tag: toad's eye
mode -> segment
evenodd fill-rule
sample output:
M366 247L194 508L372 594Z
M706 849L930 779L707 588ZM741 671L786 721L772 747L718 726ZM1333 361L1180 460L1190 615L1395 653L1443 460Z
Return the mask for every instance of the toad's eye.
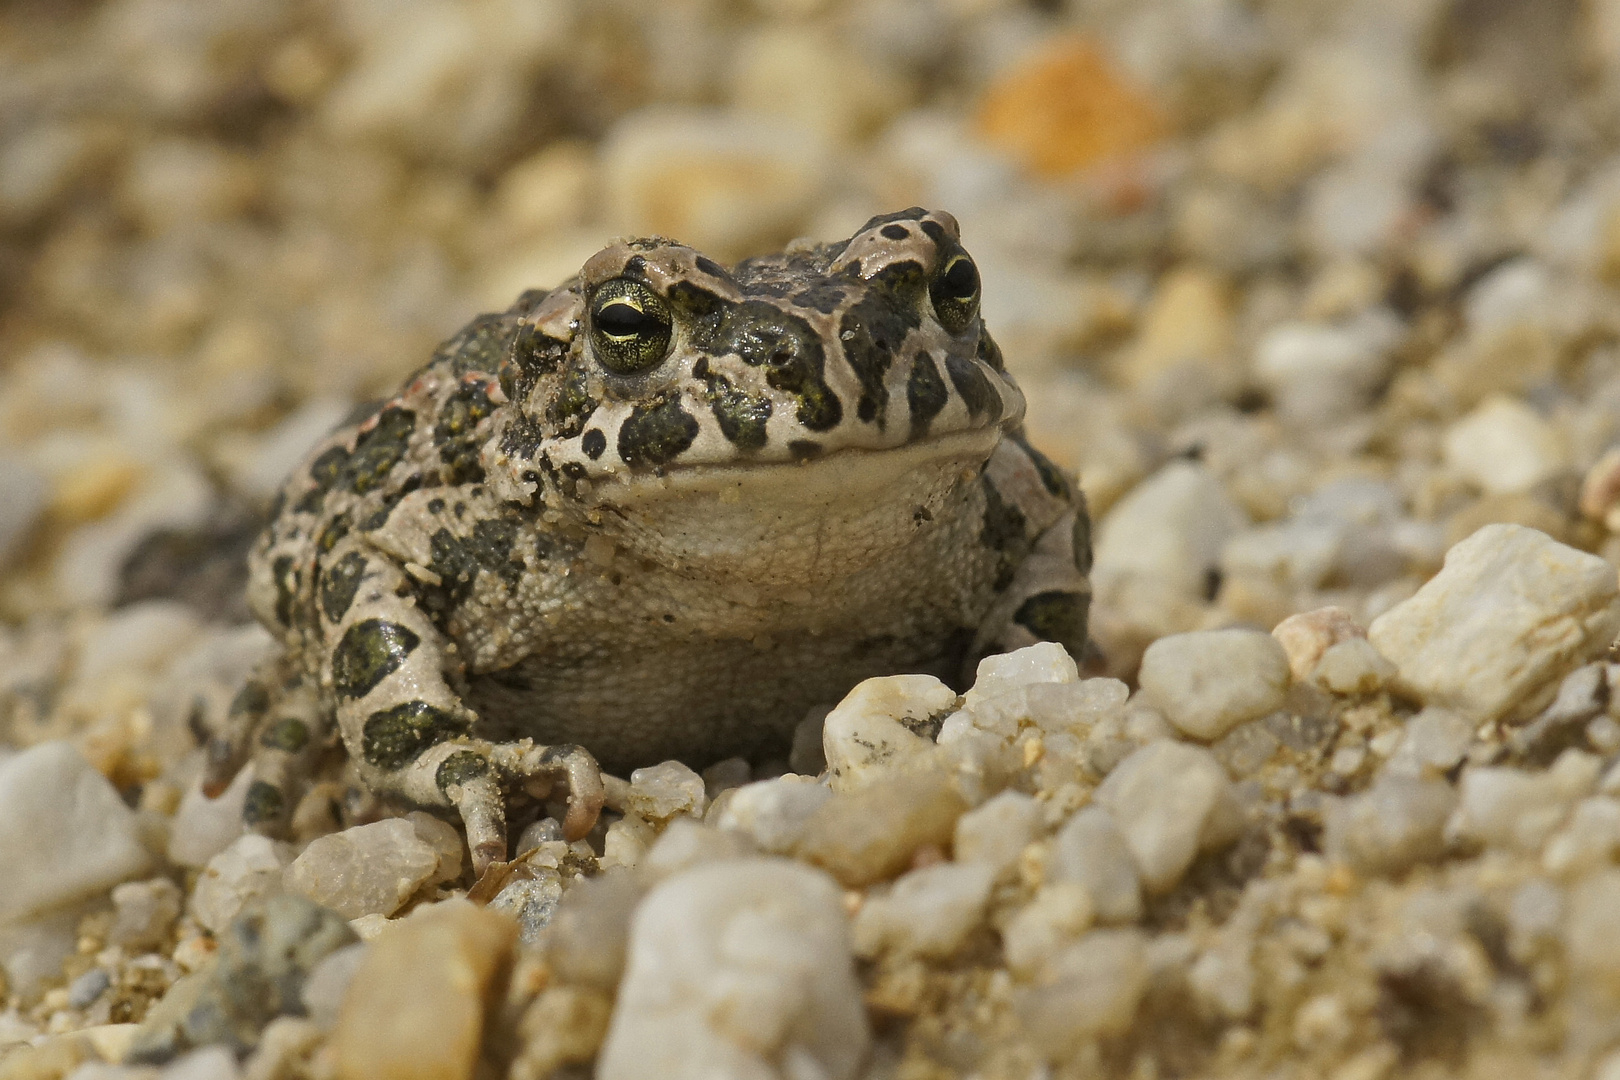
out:
M950 333L960 333L970 325L978 310L980 287L980 277L972 260L963 254L957 254L948 260L930 285L930 297L940 322Z
M671 337L672 321L668 307L658 295L642 283L624 279L616 279L605 283L596 290L591 311L591 324L594 346L602 364L615 374L630 375L645 371L661 362L667 353Z

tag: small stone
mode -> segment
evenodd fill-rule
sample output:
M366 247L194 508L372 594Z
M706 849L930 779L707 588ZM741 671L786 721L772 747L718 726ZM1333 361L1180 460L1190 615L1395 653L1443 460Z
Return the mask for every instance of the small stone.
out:
M958 818L955 828L953 849L955 858L961 862L978 862L988 866L1000 876L1015 866L1025 847L1034 839L1041 820L1040 806L1033 798L1020 792L1007 790Z
M1112 812L1139 870L1144 888L1150 893L1163 893L1174 887L1200 850L1213 849L1235 838L1242 827L1242 813L1223 769L1206 749L1162 739L1143 747L1124 760L1107 778L1095 793L1098 803Z
M634 813L626 812L620 819L609 824L604 834L602 862L605 865L630 868L639 865L658 836L658 832L655 826Z
M1239 725L1210 746L1211 751L1233 778L1243 779L1255 773L1269 761L1281 745L1281 741L1267 726L1265 720L1258 720Z
M496 991L496 976L508 960L518 933L516 924L506 916L457 899L419 910L368 946L343 1001L330 1044L337 1077L341 1080L412 1080L465 1080L473 1076L478 1059L489 996Z
M147 881L123 883L113 888L111 896L115 911L115 919L109 934L109 943L133 952L155 949L166 939L183 906L183 895L174 882L166 878L155 878Z
M1553 701L1528 724L1511 732L1508 738L1508 746L1517 755L1532 764L1547 764L1563 750L1578 744L1586 734L1587 726L1608 707L1611 697L1607 663L1595 662L1576 669L1564 678Z
M1311 676L1312 681L1329 692L1345 696L1372 694L1383 688L1395 675L1397 669L1367 639L1357 637L1335 644L1326 649Z
M68 1006L77 1009L86 1009L98 999L107 989L112 981L106 968L96 967L86 972L71 983L68 988Z
M433 849L438 855L438 867L424 884L428 886L454 881L461 876L465 843L461 833L453 826L441 819L423 811L411 811L404 816L410 822L419 840Z
M794 774L788 774L772 780L756 782L737 789L732 793L721 810L717 824L720 828L740 831L750 836L762 851L773 854L788 854L799 844L812 817L833 796L830 788L811 777Z
M1156 102L1117 68L1094 40L1072 34L1047 40L1031 55L1010 66L987 90L979 107L977 125L985 140L1009 153L1032 172L1049 177L1063 177L1094 164L1139 153L1164 136L1167 124Z
M902 775L891 782L833 798L815 812L809 820L796 850L797 857L825 869L847 887L858 887L892 877L909 863L915 850L927 844L946 846L952 837L957 819L968 809L966 803L941 773Z
M1390 368L1389 350L1400 338L1400 322L1386 309L1374 309L1345 324L1285 323L1266 332L1255 348L1254 374L1261 385L1270 391L1282 416L1297 424L1328 424L1363 410Z
M1461 778L1459 806L1446 827L1448 838L1478 842L1490 846L1533 853L1540 850L1545 841L1563 822L1575 802L1593 792L1602 766L1598 758L1573 750L1565 752L1550 769L1534 772L1504 767L1466 769Z
M953 953L982 921L995 877L995 869L982 863L940 863L905 873L886 891L869 892L853 924L854 954L868 959L886 951L941 959Z
M703 778L686 765L676 761L667 761L658 765L637 769L631 774L627 810L648 821L663 822L680 815L701 818L707 805L707 798Z
M227 1048L220 1046L205 1046L187 1053L166 1066L160 1074L160 1080L236 1080L241 1075L235 1055Z
M1620 801L1606 796L1594 796L1578 803L1564 828L1551 837L1542 853L1542 867L1546 872L1566 879L1611 865L1613 855L1620 851Z
M512 1077L516 1080L551 1076L567 1065L588 1065L595 1059L606 1036L611 1018L612 999L599 991L573 986L550 986L525 1011L519 1026L524 1048L513 1065Z
M1452 707L1478 723L1532 711L1549 701L1562 677L1572 668L1604 651L1620 631L1620 589L1614 565L1520 525L1488 525L1449 550L1442 570L1409 599L1381 615L1370 627L1369 640L1398 666L1397 686L1431 704Z
M24 461L5 455L0 457L0 566L4 566L14 554L19 551L46 507L49 488L46 479Z
M1073 883L1084 887L1090 896L1095 917L1104 923L1130 923L1141 917L1143 909L1140 881L1136 864L1123 834L1108 810L1095 806L1077 811L1053 839L1046 867L1046 880L1052 883Z
M1186 399L1186 404L1199 405L1233 385L1239 376L1233 357L1234 326L1230 291L1221 278L1195 263L1178 267L1164 274L1144 315L1136 338L1121 352L1120 376L1125 383L1146 396L1169 396L1174 399L1177 390L1192 390L1196 395Z
M898 675L865 680L856 686L826 717L823 727L823 750L833 792L852 791L889 778L900 772L934 769L937 750L934 740L945 715L955 707L958 695L932 675Z
M212 966L176 982L158 1005L147 1016L126 1060L138 1063L160 1063L189 1048L224 1042L240 1056L255 1047L266 1024L277 1016L303 1014L302 990L308 975L327 955L356 941L354 933L337 914L297 896L277 894L244 912L221 934L217 958Z
M243 807L254 778L253 767L249 765L241 770L218 798L210 799L201 792L200 781L194 782L184 795L171 825L167 855L171 861L183 867L201 868L243 834Z
M1523 492L1568 467L1568 455L1560 431L1517 398L1494 395L1448 429L1444 438L1446 463L1473 481L1488 494L1510 494Z
M0 865L7 869L0 877L0 922L70 903L149 870L153 859L140 841L136 818L110 783L69 743L50 740L0 761Z
M358 826L314 840L283 872L284 886L351 919L370 914L391 915L439 871L441 852L421 839L412 821L396 818Z
M1119 619L1152 638L1195 628L1217 578L1221 553L1226 541L1248 523L1245 516L1207 467L1189 461L1173 461L1125 495L1101 520L1097 528L1092 579L1097 592L1092 607L1099 616Z
M1463 760L1474 737L1474 728L1465 717L1446 709L1431 707L1421 711L1407 722L1402 740L1385 767L1385 773L1415 777L1435 777L1446 773Z
M311 1020L328 1030L336 1023L343 999L368 948L365 942L355 942L337 949L324 957L311 968L301 988L300 998Z
M1038 890L1032 900L1017 912L1002 930L1004 952L1008 968L1019 977L1034 978L1044 971L1052 957L1091 927L1095 913L1090 893L1082 884L1070 881L1049 881Z
M601 1080L640 1080L648 1076L766 1077L777 1073L776 1062L797 1061L802 1075L851 1080L864 1060L871 1038L849 947L849 933L840 889L822 873L781 859L746 859L705 865L668 879L652 891L636 913L632 929L629 961L596 1071Z
M625 965L631 916L647 890L637 874L623 870L610 870L597 877L580 881L567 890L541 940L547 963L561 979L611 993L617 988Z
M746 834L712 827L687 819L677 819L670 824L654 843L639 868L652 883L699 864L753 856L758 853Z
M1323 848L1330 857L1347 862L1364 875L1399 874L1416 863L1440 858L1446 852L1445 826L1457 803L1457 795L1446 781L1397 776L1384 774L1368 790L1333 804L1327 817Z
M1301 683L1310 676L1325 651L1332 646L1357 637L1366 637L1366 632L1348 611L1339 607L1330 606L1290 616L1278 624L1271 633L1283 647L1293 679Z
M556 870L548 868L532 868L528 874L515 874L488 903L489 909L506 914L517 922L519 929L519 939L523 944L532 946L540 941L542 932L550 923L565 892L561 876Z
M1007 653L993 654L982 659L976 668L974 684L964 697L963 706L970 709L987 698L1034 684L1070 684L1079 681L1078 665L1062 646L1053 642L1041 642Z
M1280 644L1269 634L1254 630L1230 629L1189 632L1161 638L1144 652L1139 677L1142 690L1181 732L1206 741L1217 739L1245 721L1274 712L1283 705L1290 681L1288 659Z
M1145 941L1139 932L1127 930L1096 930L1054 955L1036 986L1017 995L1016 1009L1034 1044L1052 1058L1064 1058L1086 1040L1120 1034L1127 1030L1150 983Z
M190 899L190 911L199 924L217 935L223 931L251 901L281 892L286 859L283 847L266 837L247 833L210 860L199 876Z

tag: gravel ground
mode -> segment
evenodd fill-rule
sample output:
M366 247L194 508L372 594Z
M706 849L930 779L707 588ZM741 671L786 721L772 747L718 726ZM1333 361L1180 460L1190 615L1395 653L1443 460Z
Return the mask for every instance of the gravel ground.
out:
M20 0L0 17L0 1077L32 1080L693 1077L809 1079L1620 1077L1620 576L1620 4L1613 0L752 0L215 0ZM310 815L293 844L239 835L241 788L205 801L189 716L227 697L270 640L245 617L240 561L272 491L308 444L358 403L388 390L470 315L566 277L613 234L660 232L730 259L914 203L953 211L984 274L986 316L1030 398L1033 441L1080 476L1097 520L1094 629L1107 669L1082 671L1055 645L988 660L965 698L921 675L864 683L798 743L789 775L756 776L745 761L639 770L592 841L567 844L543 821L523 834L519 861L471 891L460 834L431 816Z

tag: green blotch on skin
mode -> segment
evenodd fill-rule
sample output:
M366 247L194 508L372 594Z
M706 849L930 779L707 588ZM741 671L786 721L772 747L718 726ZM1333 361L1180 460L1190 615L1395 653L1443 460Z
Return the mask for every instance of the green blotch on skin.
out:
M353 453L343 466L342 477L345 486L357 494L364 494L383 483L391 470L405 455L415 428L416 417L413 411L391 406L380 413L374 426L359 436Z
M449 756L441 764L436 772L435 781L439 789L447 794L452 786L463 786L490 773L490 766L485 758L471 751L460 751Z
M308 744L310 737L309 729L305 723L296 719L286 718L269 725L260 736L260 744L267 748L285 751L290 754L296 754Z
M373 618L356 623L346 631L333 653L332 664L334 688L340 697L355 699L362 697L400 667L420 643L419 636L407 628L385 620Z
M356 552L350 552L323 571L321 587L321 604L328 620L333 623L339 622L352 604L367 565L365 557Z
M397 771L416 759L422 752L439 743L465 733L465 726L448 712L421 701L411 701L371 714L364 723L362 734L362 752L367 762L385 771Z
M635 406L620 428L618 439L618 449L621 459L631 466L666 464L692 445L700 431L698 421L682 409L679 398L669 397L646 406Z
M273 785L262 781L255 781L250 786L246 796L243 812L243 821L249 825L254 825L280 820L285 807L285 801L282 791Z
M248 680L233 698L228 710L229 716L261 716L270 709L270 696L268 690L256 680Z

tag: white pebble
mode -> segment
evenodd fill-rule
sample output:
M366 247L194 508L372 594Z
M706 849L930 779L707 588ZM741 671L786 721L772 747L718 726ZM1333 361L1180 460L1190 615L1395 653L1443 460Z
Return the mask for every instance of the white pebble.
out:
M631 774L627 809L650 821L666 821L678 815L701 817L707 805L707 793L702 777L684 764L671 760L657 765L638 769Z
M1385 774L1364 792L1333 803L1327 816L1324 844L1326 853L1366 874L1397 874L1418 862L1439 858L1445 851L1444 828L1457 802L1457 795L1446 781Z
M135 816L108 781L68 742L49 740L0 762L0 867L0 921L18 918L86 897L149 870L153 859L139 841Z
M423 840L411 821L400 818L374 822L317 838L284 870L284 887L352 919L369 914L390 915L439 872L441 857L437 846Z
M1175 886L1200 851L1217 847L1235 838L1243 826L1242 814L1224 770L1208 750L1173 741L1160 740L1138 749L1116 767L1095 793L1098 804L1111 811L1137 864L1144 888L1150 893L1164 893Z
M868 679L857 685L825 718L823 729L823 749L833 791L853 791L900 773L933 767L938 750L933 739L945 714L956 706L957 694L935 677L928 675L900 675Z
M908 872L896 880L890 890L870 892L855 919L853 927L854 950L857 956L872 958L885 951L936 958L948 957L982 921L995 875L994 869L982 863L941 863Z
M1535 710L1551 698L1563 676L1576 665L1605 651L1620 631L1620 589L1614 565L1523 526L1497 524L1485 526L1447 552L1444 568L1409 599L1381 615L1369 628L1369 640L1399 668L1396 685L1431 704L1452 707L1478 723Z
M1365 638L1353 638L1333 645L1324 651L1311 677L1312 682L1331 693L1342 695L1365 695L1374 693L1383 688L1395 674L1397 668Z
M775 854L787 854L796 847L810 818L832 795L831 789L810 777L788 774L776 779L749 784L730 792L719 812L718 824L720 828L740 831L750 836L763 851Z
M1024 992L1017 998L1017 1009L1027 1031L1038 1047L1054 1058L1068 1055L1085 1040L1123 1033L1131 1024L1139 1004L1148 987L1150 975L1145 942L1140 932L1124 930L1100 930L1091 932L1053 957L1039 985Z
M1109 811L1097 805L1076 812L1053 839L1047 862L1046 876L1049 882L1078 884L1085 887L1092 899L1094 912L1098 920L1107 923L1130 923L1140 917L1143 909L1140 881L1136 864L1123 835Z
M1282 706L1290 683L1289 661L1281 645L1269 634L1256 630L1228 629L1189 632L1162 638L1150 645L1142 657L1139 679L1144 695L1160 708L1175 727L1189 736L1208 741L1217 739L1244 721L1271 713Z
M1348 611L1339 607L1329 606L1289 616L1273 628L1272 634L1282 646L1288 658L1291 673L1297 682L1308 678L1324 653L1329 647L1355 637L1365 637L1365 631Z
M1491 495L1523 492L1568 466L1568 455L1560 431L1517 398L1493 396L1466 416L1452 424L1443 437L1446 463Z
M200 780L193 782L186 792L171 824L167 854L170 861L185 867L202 867L243 833L243 810L248 790L253 782L254 772L250 764L240 770L222 795L211 799L202 793Z
M999 876L1016 864L1025 847L1033 840L1041 818L1040 806L1031 796L1007 789L957 820L953 847L955 859L964 862L977 862L987 865Z
M871 1036L851 955L842 892L828 876L805 866L777 859L745 859L704 865L668 879L647 895L632 919L628 961L596 1075L603 1080L640 1080L648 1076L737 1079L778 1076L776 1062L797 1061L797 1075L850 1080L865 1059Z
M246 833L209 860L199 876L189 901L191 914L200 925L217 935L223 932L248 902L281 891L283 869L287 861L282 847L267 837Z
M1032 978L1044 972L1050 960L1060 949L1090 928L1096 912L1089 891L1076 881L1057 881L1044 884L1028 904L1018 910L1002 931L1004 952L1009 969L1021 977Z
M1466 769L1461 778L1459 806L1446 826L1447 836L1512 850L1535 853L1564 820L1575 802L1594 791L1601 765L1597 758L1574 750L1564 752L1549 770L1535 772L1506 767Z

